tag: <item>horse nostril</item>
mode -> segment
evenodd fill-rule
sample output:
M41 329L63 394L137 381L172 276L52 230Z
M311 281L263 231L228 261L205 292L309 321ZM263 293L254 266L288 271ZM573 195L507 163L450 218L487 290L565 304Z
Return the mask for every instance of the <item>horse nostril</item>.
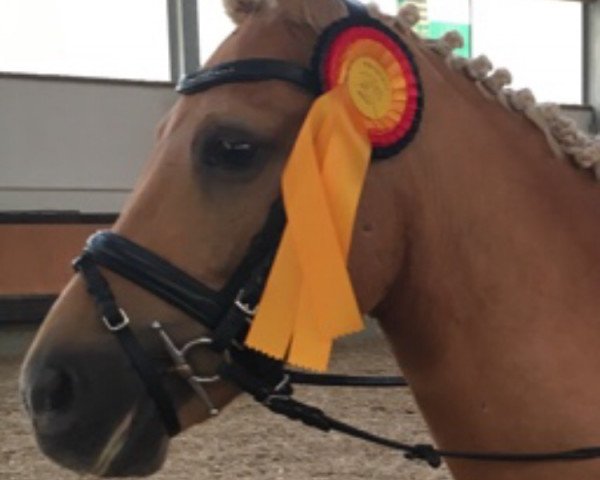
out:
M74 391L72 378L65 371L52 368L47 368L40 372L31 387L29 401L29 407L34 415L41 415L51 413L62 413L68 410L73 403L74 397Z

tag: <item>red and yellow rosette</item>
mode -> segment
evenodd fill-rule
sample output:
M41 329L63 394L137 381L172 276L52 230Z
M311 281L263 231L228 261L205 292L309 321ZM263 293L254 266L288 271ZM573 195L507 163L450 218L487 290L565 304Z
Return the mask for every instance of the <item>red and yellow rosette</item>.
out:
M413 138L420 123L423 99L420 78L411 52L395 33L376 21L354 25L343 21L330 27L333 31L325 32L324 46L319 64L319 71L324 90L328 91L340 85L346 85L356 109L361 113L373 150L373 157L377 159L388 158L400 152Z
M335 23L324 32L316 49L315 68L319 73L324 93L314 102L301 129L283 175L282 188L288 222L257 313L246 341L250 347L296 366L318 371L326 370L333 341L338 337L359 331L363 328L362 316L355 297L347 267L347 261L358 203L371 158L386 158L396 154L411 142L419 126L423 99L417 68L407 47L395 33L376 20L351 18Z

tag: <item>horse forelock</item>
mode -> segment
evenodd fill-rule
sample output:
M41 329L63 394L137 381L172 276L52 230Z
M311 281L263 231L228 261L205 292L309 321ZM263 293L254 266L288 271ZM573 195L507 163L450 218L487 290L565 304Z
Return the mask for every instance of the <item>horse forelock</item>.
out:
M265 10L271 7L275 2L275 0L223 0L223 4L226 12L233 22L237 25L241 24L248 16Z
M276 9L283 17L296 23L305 24L309 26L314 30L318 32L337 19L345 15L346 11L342 0L223 0L224 7L228 15L236 25L239 25L250 16L262 13L266 11Z

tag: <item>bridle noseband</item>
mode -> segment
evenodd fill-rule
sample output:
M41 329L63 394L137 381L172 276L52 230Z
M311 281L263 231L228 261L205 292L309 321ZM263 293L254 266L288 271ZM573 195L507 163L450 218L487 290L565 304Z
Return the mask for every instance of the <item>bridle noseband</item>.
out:
M324 431L336 431L404 452L407 458L424 460L433 467L440 466L442 457L494 461L526 462L535 461L580 460L600 457L600 448L588 448L552 453L487 453L437 450L431 445L411 445L380 437L329 417L322 410L292 399L294 383L327 386L387 387L407 386L402 377L362 377L307 374L286 369L282 363L245 347L244 342L262 293L285 223L285 214L280 200L272 207L264 226L256 237L238 268L223 289L216 292L149 250L117 234L106 231L95 234L88 241L82 254L74 263L74 268L81 273L101 315L102 323L117 339L153 401L169 435L174 437L181 428L171 397L164 387L158 368L135 337L126 313L120 308L99 267L105 268L123 277L180 310L203 325L209 333L178 348L160 322L153 322L152 327L160 337L175 366L175 370L190 386L213 416L219 413L204 386L222 380L229 381L275 413ZM321 93L316 71L283 60L265 59L247 59L226 63L188 75L180 81L176 90L185 95L196 94L224 84L272 80L286 81L314 95ZM188 359L190 352L198 349L209 349L223 355L223 361L214 374L206 376L196 374ZM349 0L345 0L350 17L364 18L368 15L364 6Z
M132 332L127 315L118 305L108 283L98 267L103 267L125 278L182 311L201 324L210 332L210 336L195 340L179 349L171 340L159 322L154 322L153 327L159 334L176 366L213 415L216 410L204 388L205 384L217 381L217 374L209 379L196 377L189 366L186 356L190 349L202 346L231 357L229 351L234 347L243 351L242 342L249 328L250 308L258 303L285 221L285 216L281 202L276 202L272 207L264 227L251 243L251 247L225 287L219 291L211 289L152 252L126 238L109 231L99 232L88 239L82 255L74 261L74 267L85 279L88 291L95 301L105 326L116 337L154 402L170 436L176 435L181 429L170 397L165 390L154 362L148 357ZM260 363L272 368L281 366L265 357Z

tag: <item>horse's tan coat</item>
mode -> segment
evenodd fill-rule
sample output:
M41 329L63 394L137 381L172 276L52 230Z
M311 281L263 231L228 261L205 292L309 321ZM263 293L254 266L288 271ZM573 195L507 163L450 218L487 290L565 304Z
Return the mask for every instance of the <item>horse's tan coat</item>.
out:
M587 177L554 157L543 134L526 119L485 98L469 79L449 69L443 59L428 50L414 37L403 34L414 53L422 75L426 100L423 125L414 143L397 158L373 165L368 176L358 216L349 267L363 310L375 310L439 445L446 449L533 451L558 450L600 444L600 387L595 380L600 370L600 249L600 188ZM276 195L282 163L311 100L290 86L273 81L255 85L232 85L179 101L162 127L151 162L115 230L161 254L212 286L222 285L242 255ZM340 13L338 4L322 1L282 0L282 7L247 17L233 36L220 49L210 63L261 55L307 64L316 33L313 26L328 23ZM237 186L197 176L191 164L190 145L197 132L216 122L233 119L271 139L277 153L257 178ZM597 479L600 475L600 461L566 464L497 464L453 461L450 465L456 479L519 480ZM36 346L62 342L58 331L67 328L93 343L107 340L79 280L74 280L46 321ZM159 314L172 326L183 316L120 279L110 276L116 292L141 331ZM206 415L190 397L181 399L181 415L187 425L202 420ZM186 322L176 334L188 339L197 328ZM306 9L311 11L310 26L302 21ZM222 402L231 395L223 389Z

